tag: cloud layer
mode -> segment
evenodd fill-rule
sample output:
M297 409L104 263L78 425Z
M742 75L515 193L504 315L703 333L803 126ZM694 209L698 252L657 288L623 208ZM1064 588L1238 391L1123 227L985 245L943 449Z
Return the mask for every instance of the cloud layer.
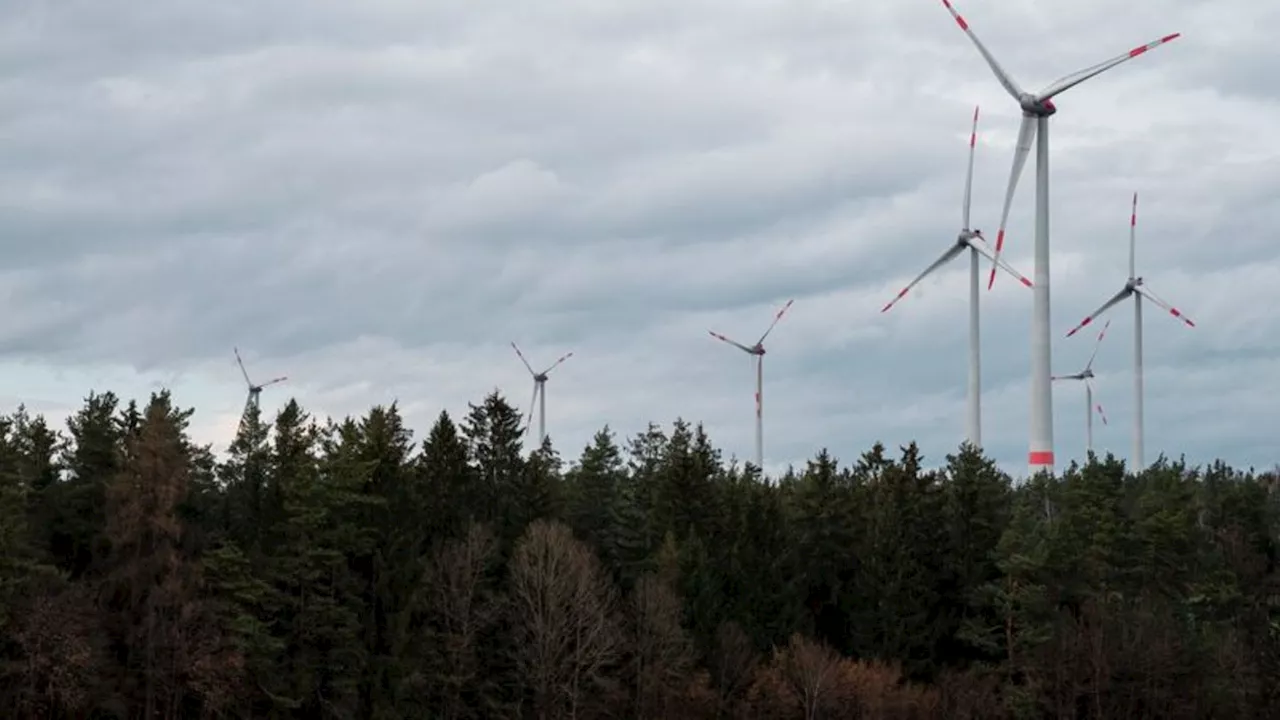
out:
M626 434L680 416L702 421L728 454L751 456L753 373L748 357L707 337L708 328L751 343L788 297L797 304L771 337L766 364L766 464L775 469L827 447L847 460L874 442L918 441L935 461L963 439L967 264L958 260L885 316L878 308L952 242L959 227L968 122L974 103L983 106L974 193L975 225L994 234L1019 118L1015 107L939 2L866 3L782 0L498 3L173 0L144 10L126 3L81 0L0 8L0 251L0 289L8 310L0 320L0 399L64 415L90 387L139 394L160 383L197 407L201 439L225 444L244 396L230 347L241 346L255 374L292 378L263 399L270 408L292 392L315 412L342 416L397 399L422 432L442 408L457 413L495 387L523 407L531 382L506 343L516 340L538 365L575 350L547 387L552 439L571 457L605 423ZM1280 252L1271 240L1280 215L1278 55L1262 31L1280 21L1280 9L1243 1L1112 4L1091 0L1065 4L965 0L959 9L1018 81L1031 88L1174 30L1185 37L1061 95L1052 128L1054 371L1072 372L1087 359L1093 338L1061 336L1124 283L1130 193L1139 191L1138 267L1148 283L1198 322L1190 331L1150 308L1146 315L1147 452L1271 466L1280 382ZM1030 292L1003 280L984 301L984 440L1011 472L1023 471L1027 439ZM1118 313L1095 367L1111 426L1094 428L1097 446L1128 455L1131 312ZM1058 456L1078 457L1083 447L1083 391L1067 386L1054 392ZM1026 169L1010 221L1009 260L1030 276L1033 166Z

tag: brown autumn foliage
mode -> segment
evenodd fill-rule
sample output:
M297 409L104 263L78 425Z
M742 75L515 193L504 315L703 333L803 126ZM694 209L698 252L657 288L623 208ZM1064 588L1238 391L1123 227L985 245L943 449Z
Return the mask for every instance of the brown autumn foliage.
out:
M11 677L20 690L18 694L20 712L32 717L51 717L77 713L84 710L89 699L89 689L104 663L96 614L92 599L82 588L73 587L45 593L35 593L19 619L11 637L20 650L23 659Z
M951 720L1001 720L1009 715L1003 704L1001 693L1001 677L998 672L991 670L970 669L962 672L953 671L945 673L939 678L937 685L941 703L941 716Z
M761 666L754 677L738 716L761 720L924 720L943 717L941 698L937 690L903 682L900 671L895 666L842 658L830 647L795 634L785 648L776 649L770 663Z
M230 705L236 699L244 673L244 660L224 639L208 602L201 597L201 574L199 565L183 557L180 547L183 528L176 511L188 493L189 465L181 434L167 404L153 402L137 436L129 440L126 465L107 489L107 534L112 546L105 577L97 589L104 630L110 646L122 650L116 690L142 699L145 717L181 718L187 700L199 700L208 711L215 712Z

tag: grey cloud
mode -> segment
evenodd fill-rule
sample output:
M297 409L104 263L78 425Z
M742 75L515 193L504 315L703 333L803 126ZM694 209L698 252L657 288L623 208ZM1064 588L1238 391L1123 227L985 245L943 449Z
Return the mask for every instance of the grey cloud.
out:
M938 461L960 441L963 420L965 266L959 262L885 317L875 311L956 236L969 111L984 106L975 193L975 223L993 236L1019 117L973 48L938 4L780 2L539 3L513 10L509 3L326 2L198 3L180 0L143 11L120 4L72 2L2 13L0 244L6 258L0 286L12 310L0 325L3 354L71 367L124 362L151 374L227 382L227 406L209 413L234 413L241 392L227 356L233 343L250 350L255 368L294 376L288 388L318 411L343 415L398 398L421 430L442 407L457 413L495 386L523 405L529 380L504 343L513 338L539 359L577 351L549 388L553 438L571 455L606 421L625 434L678 415L703 421L731 455L750 452L750 366L705 335L710 327L737 336L762 331L780 301L797 298L767 357L767 449L773 465L828 446L849 461L877 438L894 444L915 438ZM1280 66L1258 34L1272 10L1241 2L1126 9L1089 1L1048 7L966 0L960 10L1021 81L1033 87L1174 29L1187 37L1065 95L1053 131L1055 365L1077 363L1089 344L1060 336L1123 281L1129 193L1141 193L1139 263L1152 284L1201 323L1193 334L1148 314L1148 445L1264 462L1276 411L1252 398L1280 387L1275 368L1274 205L1277 103L1261 81ZM1017 470L1025 450L1030 293L1007 282L983 297L986 438L991 452ZM1127 448L1127 319L1117 317L1102 379L1113 426L1098 434L1122 454ZM1030 275L1033 164L1026 168L1010 224L1010 260ZM1082 446L1075 393L1056 393L1059 454Z

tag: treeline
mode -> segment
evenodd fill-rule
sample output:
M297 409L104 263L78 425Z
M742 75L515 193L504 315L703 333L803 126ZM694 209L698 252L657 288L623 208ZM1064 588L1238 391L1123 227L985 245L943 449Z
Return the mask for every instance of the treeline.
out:
M162 392L142 406L92 394L61 432L21 410L0 420L0 702L12 718L783 718L1280 718L1280 496L1275 475L1162 461L1135 475L1110 456L1014 487L992 462L965 446L933 472L913 444L894 456L879 444L845 467L824 450L798 471L766 481L754 468L726 464L700 428L681 421L621 441L606 429L568 466L549 443L525 456L520 414L494 393L457 422L444 413L418 444L394 407L374 407L364 418L319 422L290 401L271 425L249 416L223 463L187 436L190 413Z

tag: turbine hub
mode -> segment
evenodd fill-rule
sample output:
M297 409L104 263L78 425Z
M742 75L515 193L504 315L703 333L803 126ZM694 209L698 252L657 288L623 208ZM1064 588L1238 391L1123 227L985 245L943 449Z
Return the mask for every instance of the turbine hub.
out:
M1130 292L1136 291L1136 289L1144 283L1141 277L1131 278L1126 282L1125 289Z
M544 383L548 380L548 376L545 374L538 374L534 376L535 382Z
M757 355L762 356L766 353L764 346L762 344L758 344L752 348L752 353Z
M1094 372L1090 369L1085 369L1081 374L1081 378L1086 378L1084 379L1095 377Z
M1056 113L1057 111L1056 107L1050 99L1046 99L1042 101L1037 100L1034 96L1028 93L1021 97L1019 102L1022 110L1027 115L1046 118Z

